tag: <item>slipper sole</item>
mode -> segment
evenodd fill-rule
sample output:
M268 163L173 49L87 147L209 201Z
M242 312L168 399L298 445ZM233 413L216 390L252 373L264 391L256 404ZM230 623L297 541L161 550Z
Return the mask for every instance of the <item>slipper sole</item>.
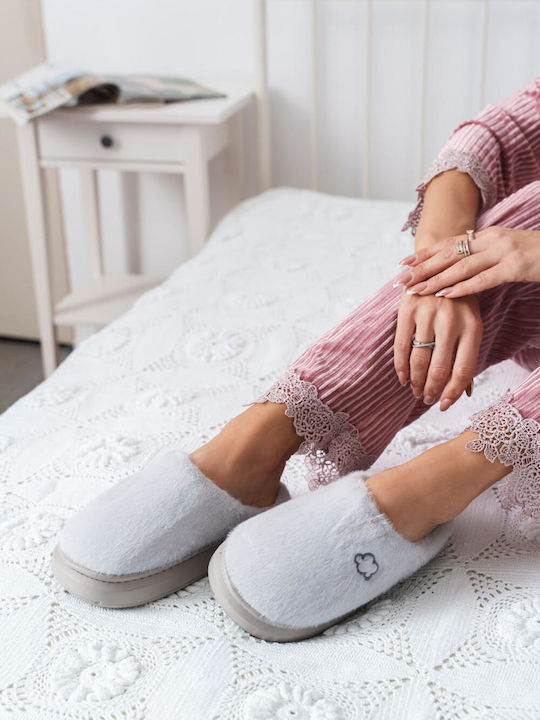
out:
M90 603L109 608L125 608L139 606L159 599L183 588L207 575L209 560L219 543L215 543L177 564L146 573L123 575L111 575L96 573L78 565L67 558L58 546L54 550L51 561L51 567L55 577L61 585L72 594Z

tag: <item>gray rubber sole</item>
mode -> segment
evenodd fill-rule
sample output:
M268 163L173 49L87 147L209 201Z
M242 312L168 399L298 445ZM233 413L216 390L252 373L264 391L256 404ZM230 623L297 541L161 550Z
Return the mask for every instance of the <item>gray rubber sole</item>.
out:
M58 546L54 550L51 561L51 568L56 579L72 594L90 603L109 608L126 608L142 605L161 598L181 589L207 575L209 560L219 543L208 547L178 564L151 572L118 576L95 573L79 566L66 557Z
M331 621L314 627L294 628L280 626L269 622L244 601L232 585L227 573L224 560L224 549L225 541L217 549L211 558L208 570L209 581L216 600L231 619L248 633L263 640L278 642L290 642L302 640L318 635L328 628L351 616L356 610L346 614Z

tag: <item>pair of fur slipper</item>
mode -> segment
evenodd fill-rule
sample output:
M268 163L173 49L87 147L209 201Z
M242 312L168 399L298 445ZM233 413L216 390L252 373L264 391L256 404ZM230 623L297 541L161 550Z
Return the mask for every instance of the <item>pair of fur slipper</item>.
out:
M267 509L245 505L209 480L184 452L170 451L153 459L141 472L116 484L72 517L62 530L51 560L55 577L69 592L85 600L107 607L119 608L145 604L186 586L208 574L213 593L227 614L246 631L259 638L283 642L310 638L336 623L420 568L440 551L450 535L450 523L445 523L420 540L412 543L395 530L387 516L379 510L360 473L352 473L323 488L291 499L285 487L281 484L275 503Z

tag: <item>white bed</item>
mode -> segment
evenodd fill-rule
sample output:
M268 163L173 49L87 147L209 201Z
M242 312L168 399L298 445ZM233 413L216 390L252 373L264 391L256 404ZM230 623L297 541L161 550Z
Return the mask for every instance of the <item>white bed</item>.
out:
M178 441L189 452L214 433L246 403L258 396L301 351L395 272L397 260L407 253L411 240L399 232L408 204L337 198L302 190L276 189L248 201L223 220L200 255L177 270L163 285L145 295L126 315L82 344L50 378L0 416L0 564L0 718L33 720L68 719L117 720L275 720L291 717L314 720L454 720L528 720L540 717L540 531L501 510L495 488L476 500L457 521L451 546L430 565L370 607L316 639L287 645L268 644L240 631L215 604L205 579L166 599L138 609L118 611L95 608L68 595L51 579L49 556L64 519L102 490L146 463L151 455ZM395 464L448 437L470 414L519 381L525 372L510 362L483 373L470 400L465 398L443 416L436 407L398 436L376 466ZM293 493L304 492L302 457L293 457L283 477Z

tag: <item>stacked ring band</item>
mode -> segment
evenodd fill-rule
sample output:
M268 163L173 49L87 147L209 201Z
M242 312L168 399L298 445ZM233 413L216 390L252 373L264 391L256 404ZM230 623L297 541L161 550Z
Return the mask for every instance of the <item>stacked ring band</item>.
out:
M424 348L422 347L433 348L435 345L435 341L429 342L424 342L413 339L412 342L412 347L415 348Z
M471 255L471 251L469 243L474 239L474 230L470 229L471 230L466 230L467 237L465 240L461 240L457 241L456 249L458 254L462 254L465 256Z

